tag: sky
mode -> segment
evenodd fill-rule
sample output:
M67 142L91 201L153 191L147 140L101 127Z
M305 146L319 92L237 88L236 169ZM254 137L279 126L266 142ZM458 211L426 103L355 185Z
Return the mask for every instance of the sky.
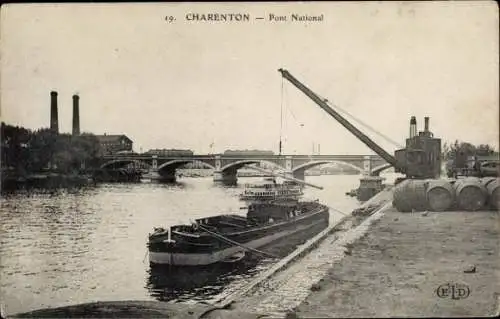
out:
M423 116L430 116L430 130L445 142L457 139L475 144L486 143L499 147L498 7L492 1L456 2L417 2L275 3L67 4L13 4L1 7L1 61L0 104L2 121L33 129L49 126L50 90L59 92L59 127L61 132L72 132L72 94L80 94L80 125L82 131L97 134L125 134L133 140L136 151L158 148L192 149L196 153L222 152L227 149L263 149L277 151L281 134L284 154L310 154L319 147L322 154L374 154L372 151L290 83L283 79L277 69L284 68L312 90L402 146L409 133L409 116L416 115L419 130L423 129ZM185 15L190 13L249 13L249 22L187 21ZM360 125L361 130L391 153L399 147ZM323 21L308 22L290 21L292 14L323 16ZM269 21L270 14L287 16L287 21L277 22ZM175 21L167 22L165 16L175 17Z

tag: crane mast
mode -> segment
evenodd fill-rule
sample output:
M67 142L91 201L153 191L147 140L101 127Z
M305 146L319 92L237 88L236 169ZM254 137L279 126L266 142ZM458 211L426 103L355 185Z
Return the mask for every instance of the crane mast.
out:
M343 126L353 134L377 154L390 164L401 171L404 171L404 167L401 167L398 162L397 159L383 149L379 146L367 136L359 130L346 119L333 109L322 99L288 72L288 71L280 68L279 71L282 75L285 78L311 99L319 106L335 119Z
M289 81L330 115L388 163L395 168L396 172L405 174L407 178L439 178L441 170L441 139L435 138L429 128L429 117L425 117L425 126L423 131L417 132L417 124L414 116L411 117L410 124L410 136L406 140L406 147L395 151L395 155L393 156L387 152L363 133L337 112L330 107L325 101L294 77L287 70L279 69L283 77ZM376 176L379 172L373 172Z

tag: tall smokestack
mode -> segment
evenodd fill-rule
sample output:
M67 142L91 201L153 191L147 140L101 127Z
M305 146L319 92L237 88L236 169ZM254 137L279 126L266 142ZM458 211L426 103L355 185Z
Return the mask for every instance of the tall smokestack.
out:
M79 110L79 96L75 94L72 98L73 98L73 123L72 134L75 135L79 135L80 133L80 129Z
M410 120L410 138L411 138L417 135L417 124L416 117L414 116L412 116Z
M53 132L58 133L58 112L57 97L58 93L55 91L51 91L50 96L51 94L51 104L50 123L50 128Z
M429 132L429 117L424 117L425 124L424 129L425 132Z

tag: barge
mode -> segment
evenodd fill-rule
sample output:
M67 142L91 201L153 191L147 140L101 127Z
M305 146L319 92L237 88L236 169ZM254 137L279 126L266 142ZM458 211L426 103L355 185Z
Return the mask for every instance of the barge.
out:
M175 225L168 228L155 228L148 241L149 259L151 265L192 266L204 266L222 262L233 262L243 258L247 251L260 252L257 249L271 244L281 239L294 237L307 238L312 237L327 227L329 222L329 208L317 201L304 201L285 199L278 199L269 201L249 203L246 216L234 214L219 215L198 219L194 223L185 225Z

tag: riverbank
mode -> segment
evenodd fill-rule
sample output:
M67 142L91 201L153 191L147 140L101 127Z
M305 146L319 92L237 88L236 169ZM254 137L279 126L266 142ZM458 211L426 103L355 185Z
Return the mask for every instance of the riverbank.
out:
M224 319L246 319L271 318L261 314L247 313L221 309L205 304L192 305L176 304L154 301L130 301L96 302L72 306L38 310L30 312L9 316L9 318L111 318L156 318L195 319L202 318L209 319L213 318Z
M341 218L331 221L331 224L320 237L313 239L308 243L298 249L274 266L266 273L259 276L251 286L244 291L226 301L219 303L224 306L230 305L231 309L238 311L253 311L259 313L269 313L278 318L282 318L299 304L309 295L311 287L324 277L334 262L343 257L346 251L345 245L354 241L368 230L370 224L382 214L392 198L392 188L387 188L362 205L350 214L346 214Z
M190 169L180 168L176 171L178 176L183 177L195 178L196 177L206 177L213 176L213 169ZM242 168L237 171L237 177L272 177L272 174L267 174L251 169ZM324 173L319 172L315 171L305 171L305 176L335 175L359 175L359 172L353 173L345 173L341 171L324 172Z
M350 253L331 268L326 276L318 282L308 296L294 311L295 317L385 317L389 316L406 317L493 316L498 310L499 280L500 276L499 257L500 238L498 212L492 211L466 212L447 212L401 213L391 208L372 227L365 237L350 246ZM463 284L471 290L468 298L454 300L451 295L437 295L437 288L448 283L458 285Z
M14 175L3 175L1 180L0 189L3 191L7 191L28 188L54 188L63 187L82 186L94 183L91 174L64 174L52 172L42 172L40 173L27 174L22 176Z
M263 283L259 289L241 297L230 306L237 311L253 310L257 312L270 313L283 317L287 315L298 318L321 317L375 317L490 316L498 312L500 289L499 285L500 269L498 263L500 252L500 221L498 212L492 211L466 212L447 212L401 213L389 206L376 212L360 225L339 236L334 233L299 261ZM469 296L446 295L444 289L448 286L462 289L462 295L469 288ZM436 295L440 286L440 295Z

